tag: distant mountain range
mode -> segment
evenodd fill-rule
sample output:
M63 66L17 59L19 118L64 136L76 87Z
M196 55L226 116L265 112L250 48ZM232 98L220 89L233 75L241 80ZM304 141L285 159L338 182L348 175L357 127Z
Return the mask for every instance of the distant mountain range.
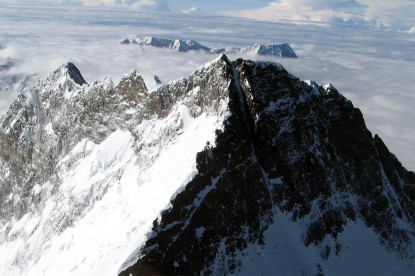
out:
M203 51L215 54L219 54L223 53L227 54L250 53L255 53L264 56L276 56L286 58L297 58L297 56L293 49L290 47L288 43L278 44L259 44L257 43L251 46L243 47L239 47L211 48L193 40L185 40L179 39L173 40L164 38L148 37L138 37L136 38L127 38L121 41L121 44L135 44L143 46L149 46L161 48L166 48L181 52L196 51Z

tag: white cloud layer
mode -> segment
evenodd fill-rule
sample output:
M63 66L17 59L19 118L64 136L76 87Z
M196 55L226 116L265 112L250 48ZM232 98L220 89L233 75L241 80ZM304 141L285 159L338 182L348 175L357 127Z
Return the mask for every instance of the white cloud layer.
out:
M304 25L243 20L227 17L217 17L187 14L163 13L142 13L126 9L76 6L68 7L44 5L10 4L2 2L0 6L0 24L2 28L0 35L0 59L12 58L17 64L8 70L0 72L0 77L21 74L34 74L47 75L64 62L71 61L77 65L87 81L91 82L108 74L116 83L123 74L134 68L143 75L149 86L153 86L153 74L157 75L164 82L188 75L196 68L215 57L204 53L174 53L167 49L140 48L134 45L120 45L119 41L128 36L154 36L172 38L193 39L210 47L245 46L258 42L265 43L290 43L298 55L298 59L270 59L281 63L291 72L302 79L311 79L321 84L331 82L362 111L368 126L373 134L378 133L390 149L408 169L415 170L414 144L415 138L415 84L413 77L415 65L414 51L415 35L407 32L385 31L361 27L350 28L339 25L330 26ZM363 9L354 0L339 6L330 3L332 9ZM317 1L310 9L322 9L329 1ZM0 91L0 105L6 106L9 98ZM256 55L244 57L257 59Z
M405 30L410 29L414 25L415 4L413 0L380 1L378 0L280 0L271 2L262 8L256 9L231 11L227 14L256 19L261 19L279 21L281 20L317 22L328 23L347 23L353 25L369 25L379 27L388 27L396 29Z
M374 0L358 0L368 6L364 15L367 18L379 18L385 25L396 29L403 30L409 30L410 28L415 26L415 0L396 0L392 1Z
M190 14L201 13L201 11L195 6L192 7L187 9L183 9L182 12L186 14Z
M146 11L150 10L155 11L170 11L170 7L169 6L166 2L162 2L155 0L82 0L83 4L89 6L96 6L100 5L107 6L114 6L127 7L131 8L135 10Z
M138 11L171 11L170 7L166 1L158 0L1 0L7 3L19 3L23 4L28 3L32 4L37 4L41 3L46 4L64 4L77 5L94 6L115 7L119 7L132 9Z

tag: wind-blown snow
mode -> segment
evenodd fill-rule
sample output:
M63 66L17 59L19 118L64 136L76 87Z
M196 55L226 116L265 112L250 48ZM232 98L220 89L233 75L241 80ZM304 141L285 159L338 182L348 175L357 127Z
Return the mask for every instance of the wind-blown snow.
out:
M60 161L58 167L59 177L62 181L59 191L46 201L42 210L30 212L18 221L12 221L2 226L0 240L0 275L115 275L122 264L133 251L143 242L152 222L169 203L172 195L191 179L196 170L195 163L195 153L202 150L207 142L213 143L214 130L220 126L221 118L203 114L196 118L190 117L187 108L179 103L168 117L162 120L153 119L136 127L143 128L142 143L155 144L144 156L136 154L133 148L134 138L128 131L117 130L98 145L86 139L78 143L69 154ZM171 143L162 149L156 145L164 128L170 127L176 123L177 132L167 135L163 139L172 139ZM51 187L50 183L44 183L33 188L33 193L45 192ZM6 228L10 230L8 235L4 236Z

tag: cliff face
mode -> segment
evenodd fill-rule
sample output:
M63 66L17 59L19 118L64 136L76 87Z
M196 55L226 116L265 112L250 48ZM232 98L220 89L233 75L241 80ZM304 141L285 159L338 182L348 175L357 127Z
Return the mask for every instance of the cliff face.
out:
M301 243L305 248L314 247L320 253L314 271L307 271L305 265L302 271L308 273L324 272L324 263L340 256L351 244L343 244L341 237L348 225L362 221L369 231L374 232L384 248L403 260L414 260L415 214L413 202L415 198L415 174L404 169L395 156L391 154L378 136L373 137L366 127L360 110L356 108L331 85L321 87L313 83L305 83L291 75L280 65L239 60L232 62L223 57L221 72L224 80L229 80L227 95L229 112L223 122L223 129L216 131L215 143L207 146L196 155L197 174L171 202L171 207L163 212L155 222L147 241L122 269L120 275L155 273L184 274L238 273L243 265L241 255L254 245L264 249L267 236L279 234L271 232L285 217L301 226ZM279 271L277 260L275 270ZM166 89L175 89L174 85Z

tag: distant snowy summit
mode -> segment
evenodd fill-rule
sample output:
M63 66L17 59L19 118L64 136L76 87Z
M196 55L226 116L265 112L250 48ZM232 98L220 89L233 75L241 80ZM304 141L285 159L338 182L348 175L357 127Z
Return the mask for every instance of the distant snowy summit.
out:
M207 51L211 51L211 49L195 41L191 40L183 40L179 39L173 40L163 38L147 37L138 37L136 38L127 38L122 41L121 40L121 44L136 44L146 46L151 46L161 48L167 48L172 49L176 51L183 52L202 50Z
M216 49L212 49L211 52L216 53L234 54L243 53L255 53L259 55L268 56L276 56L286 58L297 58L297 56L293 49L289 45L288 43L278 44L259 44L257 43L253 45L246 47L229 47Z
M173 40L164 38L146 37L139 37L135 38L127 38L121 41L121 44L135 44L145 46L151 46L161 48L166 48L181 52L196 51L202 51L209 52L215 54L219 54L223 53L228 54L251 53L255 53L259 55L268 56L275 56L287 58L297 58L297 56L293 49L290 47L288 43L278 44L265 44L267 45L257 43L251 46L245 47L235 47L215 48L211 48L197 42L193 40L183 40L179 39Z

